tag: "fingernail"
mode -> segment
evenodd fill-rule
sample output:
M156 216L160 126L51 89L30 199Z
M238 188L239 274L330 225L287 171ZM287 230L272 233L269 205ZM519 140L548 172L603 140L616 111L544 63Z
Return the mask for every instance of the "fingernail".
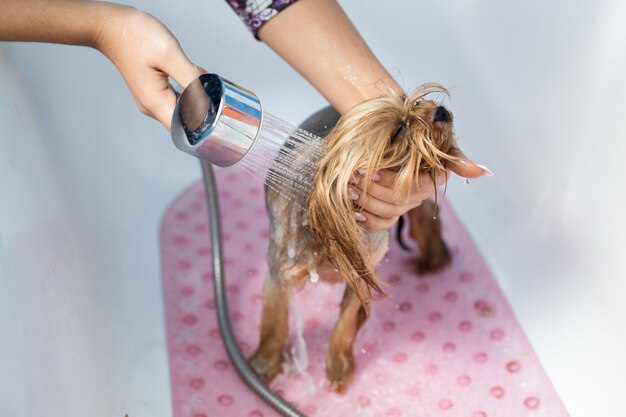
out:
M367 170L365 168L361 168L356 171L362 176L365 176L367 174Z
M352 188L348 188L348 192L349 196L352 200L358 200L359 198L359 193L353 189Z
M372 177L372 181L376 182L377 181L381 180L382 178L380 174L379 173L375 173Z
M355 217L356 221L362 222L366 222L367 221L367 217L361 213L359 212L355 212Z
M482 165L478 164L475 164L479 167L484 171L485 175L486 176L490 177L494 175L492 171L488 168Z

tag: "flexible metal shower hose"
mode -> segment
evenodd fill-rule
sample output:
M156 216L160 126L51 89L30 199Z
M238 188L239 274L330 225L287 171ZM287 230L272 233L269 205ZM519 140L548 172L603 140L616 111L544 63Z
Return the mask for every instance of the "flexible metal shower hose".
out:
M284 417L306 417L281 397L270 389L256 374L250 367L246 359L241 352L236 342L229 319L224 281L221 231L219 211L218 195L212 166L207 162L201 162L205 189L206 193L212 251L214 293L216 304L217 319L223 341L227 352L238 373L247 385L254 391L268 404Z

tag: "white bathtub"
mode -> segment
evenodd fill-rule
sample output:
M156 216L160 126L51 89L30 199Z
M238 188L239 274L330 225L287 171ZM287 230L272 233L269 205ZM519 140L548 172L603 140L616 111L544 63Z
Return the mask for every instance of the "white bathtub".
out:
M448 195L493 269L563 401L573 417L623 417L621 405L626 371L626 274L623 260L626 204L621 178L626 146L626 25L626 5L618 0L581 4L563 0L507 5L497 0L425 2L399 1L394 11L369 0L342 3L376 53L408 89L424 81L438 81L452 89L457 133L467 154L490 167L496 175L464 185L460 179L452 180ZM0 44L0 417L116 417L170 417L170 396L160 286L157 232L161 215L173 197L200 174L197 162L174 149L166 132L156 123L140 115L113 66L95 52L84 48L27 44ZM272 112L296 124L324 104L320 96L264 46L254 41L223 1L191 1L182 5L135 1L134 5L154 13L170 27L195 62L254 90Z

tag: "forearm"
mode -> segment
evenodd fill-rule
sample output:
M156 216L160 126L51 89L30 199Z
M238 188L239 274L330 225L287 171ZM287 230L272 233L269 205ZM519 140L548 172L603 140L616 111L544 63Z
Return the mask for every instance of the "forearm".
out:
M90 46L94 46L105 22L121 12L127 7L110 3L74 0L0 0L0 41L18 41L43 42Z
M259 38L267 44L301 74L341 113L364 100L382 95L391 88L401 93L401 88L376 58L335 0L301 0L282 12L262 27L258 33Z

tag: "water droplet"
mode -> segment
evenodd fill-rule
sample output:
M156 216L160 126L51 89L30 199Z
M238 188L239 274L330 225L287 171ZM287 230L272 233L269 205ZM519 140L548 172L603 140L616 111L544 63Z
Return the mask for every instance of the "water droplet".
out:
M316 283L319 281L320 277L316 270L315 269L311 269L310 271L309 269L309 278L311 283Z

